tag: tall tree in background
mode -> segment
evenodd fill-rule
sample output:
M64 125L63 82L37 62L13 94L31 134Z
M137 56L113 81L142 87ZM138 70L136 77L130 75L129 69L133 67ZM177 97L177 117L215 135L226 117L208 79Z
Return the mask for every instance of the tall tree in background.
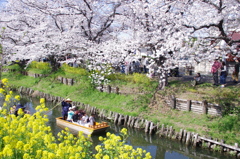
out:
M1 10L3 16L0 19L0 25L6 27L5 35L8 37L3 47L11 47L15 49L11 51L13 56L9 56L9 60L17 57L21 59L28 57L32 60L49 55L59 55L69 53L73 53L85 60L90 61L91 67L95 67L102 63L118 63L130 56L136 50L140 48L148 48L150 52L149 56L159 65L160 86L163 87L167 84L167 71L177 66L179 59L186 57L189 59L189 63L194 62L200 62L213 59L217 56L225 55L226 52L231 52L238 56L240 55L236 48L240 40L232 40L230 35L234 31L238 31L240 24L239 18L240 2L237 0L174 0L133 0L129 1L117 0L104 0L100 1L90 0L54 0L50 1L46 0L9 0L5 8ZM216 50L216 46L220 43L220 50Z

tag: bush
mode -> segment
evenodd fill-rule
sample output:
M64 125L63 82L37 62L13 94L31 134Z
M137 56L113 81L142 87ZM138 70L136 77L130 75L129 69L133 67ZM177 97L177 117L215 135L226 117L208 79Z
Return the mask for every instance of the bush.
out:
M61 67L62 70L67 74L67 73L75 75L79 75L84 76L88 75L88 73L85 69L81 68L77 67L79 68L72 67L64 63Z
M21 71L21 67L17 64L15 64L11 65L2 67L5 69L9 69L17 71Z
M46 62L42 62L32 61L28 67L29 68L34 68L44 70L50 70L50 64Z
M134 82L139 84L150 85L150 78L148 77L144 74L134 73L133 76L133 80Z
M127 75L119 73L115 73L117 74L112 74L107 76L108 79L112 81L113 80L120 80L122 81L135 83L137 84L150 85L151 81L152 80L145 75L147 74L143 74L135 73L131 75Z

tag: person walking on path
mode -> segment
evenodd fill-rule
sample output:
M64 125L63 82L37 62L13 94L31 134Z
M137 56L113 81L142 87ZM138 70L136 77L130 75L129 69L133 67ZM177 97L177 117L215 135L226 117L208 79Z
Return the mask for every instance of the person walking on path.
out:
M227 72L226 63L224 62L222 62L221 69L220 77L220 81L221 87L225 87L226 83Z
M235 57L235 62L236 62L234 66L234 70L232 74L232 78L234 83L238 83L239 69L240 64L238 59L236 58Z
M219 59L215 59L211 69L211 74L212 72L214 84L212 85L218 85L218 71L221 67L221 63L217 60Z

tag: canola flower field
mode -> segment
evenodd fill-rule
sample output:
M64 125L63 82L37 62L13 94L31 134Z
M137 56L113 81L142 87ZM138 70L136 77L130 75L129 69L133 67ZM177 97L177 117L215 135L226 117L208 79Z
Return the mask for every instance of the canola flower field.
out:
M93 147L89 137L85 137L80 131L77 137L71 134L68 129L62 130L56 137L52 134L50 126L47 126L48 119L45 113L49 109L45 107L45 99L41 98L40 101L40 105L36 107L36 113L32 114L25 114L20 108L18 112L18 117L10 113L12 105L20 101L20 95L13 96L13 94L8 87L8 79L2 79L2 84L0 90L1 97L5 99L0 111L0 158L3 159L151 159L152 157L150 153L140 148L134 149L131 145L127 145L126 142L128 135L127 129L123 128L119 136L112 134L108 132L105 138L100 136L99 139L102 143L95 147L95 152L92 151Z

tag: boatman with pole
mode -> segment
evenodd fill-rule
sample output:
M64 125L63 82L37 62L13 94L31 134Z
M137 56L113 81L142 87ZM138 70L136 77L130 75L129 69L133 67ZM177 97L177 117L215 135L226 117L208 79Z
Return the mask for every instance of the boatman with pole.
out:
M66 100L64 98L63 100L61 104L62 104L62 114L63 120L66 120L68 115L69 108L72 107L71 101L72 102L68 97Z

